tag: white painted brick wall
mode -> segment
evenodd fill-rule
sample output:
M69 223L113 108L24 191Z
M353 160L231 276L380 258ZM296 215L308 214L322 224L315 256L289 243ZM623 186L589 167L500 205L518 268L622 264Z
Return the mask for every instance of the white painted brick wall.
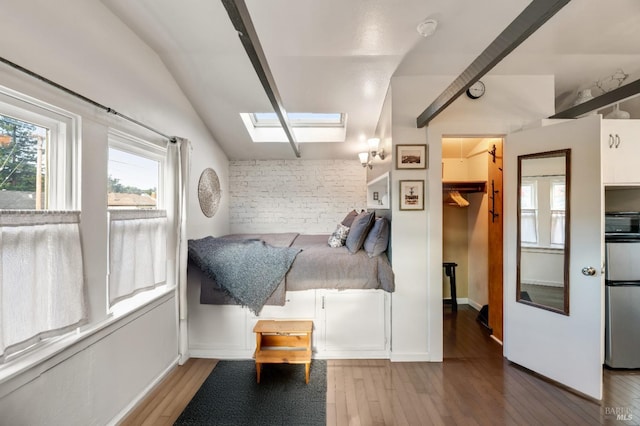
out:
M307 234L322 234L331 233L350 210L366 208L366 169L356 160L252 160L248 161L231 161L229 165L230 209L230 228L232 233L297 232Z

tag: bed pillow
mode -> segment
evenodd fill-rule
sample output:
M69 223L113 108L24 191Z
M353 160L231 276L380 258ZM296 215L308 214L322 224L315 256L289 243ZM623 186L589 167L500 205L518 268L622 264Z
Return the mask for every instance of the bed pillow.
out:
M352 210L352 211L348 213L342 221L341 224L348 227L351 227L354 220L358 215L357 211L356 210Z
M389 221L384 218L377 218L375 221L364 242L364 249L370 257L378 256L386 251L389 242L390 230Z
M351 227L345 244L350 253L355 253L361 249L368 234L368 233L372 226L375 219L375 214L372 212L361 212L354 220Z
M341 247L345 245L346 241L350 228L340 223L338 224L336 229L328 239L328 243L330 247L335 248Z

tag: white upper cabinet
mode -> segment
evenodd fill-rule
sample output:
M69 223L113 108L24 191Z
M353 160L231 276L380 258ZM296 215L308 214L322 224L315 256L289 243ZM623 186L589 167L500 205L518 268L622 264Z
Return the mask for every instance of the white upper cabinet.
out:
M638 160L640 157L640 120L602 120L601 135L601 149L603 180L604 185L640 185L640 164Z

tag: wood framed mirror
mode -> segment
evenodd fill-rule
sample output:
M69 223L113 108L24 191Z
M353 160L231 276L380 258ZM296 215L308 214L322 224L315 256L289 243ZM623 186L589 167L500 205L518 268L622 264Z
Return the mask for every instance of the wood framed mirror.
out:
M566 149L518 156L517 241L517 268L516 301L560 314L569 315L570 196L570 177L571 149Z

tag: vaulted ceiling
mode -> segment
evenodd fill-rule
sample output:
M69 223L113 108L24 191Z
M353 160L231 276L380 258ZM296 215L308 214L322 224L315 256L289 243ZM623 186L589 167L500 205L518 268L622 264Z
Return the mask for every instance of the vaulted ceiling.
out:
M304 112L343 112L349 116L345 143L305 143L301 148L303 159L336 158L355 159L367 138L373 136L392 76L419 75L449 75L455 79L528 4L528 0L494 0L488 3L470 0L246 0L247 7L286 110ZM194 107L230 159L287 159L296 157L288 143L253 143L238 113L273 111L271 105L220 0L191 0L183 2L172 0L101 0L104 4L156 51L191 101ZM557 108L570 105L579 89L593 86L594 82L622 68L632 81L640 76L640 2L636 0L580 0L571 2L539 30L492 70L491 74L555 74ZM425 38L416 33L416 25L427 18L438 20L438 28L432 36ZM425 108L433 100L425 99Z

